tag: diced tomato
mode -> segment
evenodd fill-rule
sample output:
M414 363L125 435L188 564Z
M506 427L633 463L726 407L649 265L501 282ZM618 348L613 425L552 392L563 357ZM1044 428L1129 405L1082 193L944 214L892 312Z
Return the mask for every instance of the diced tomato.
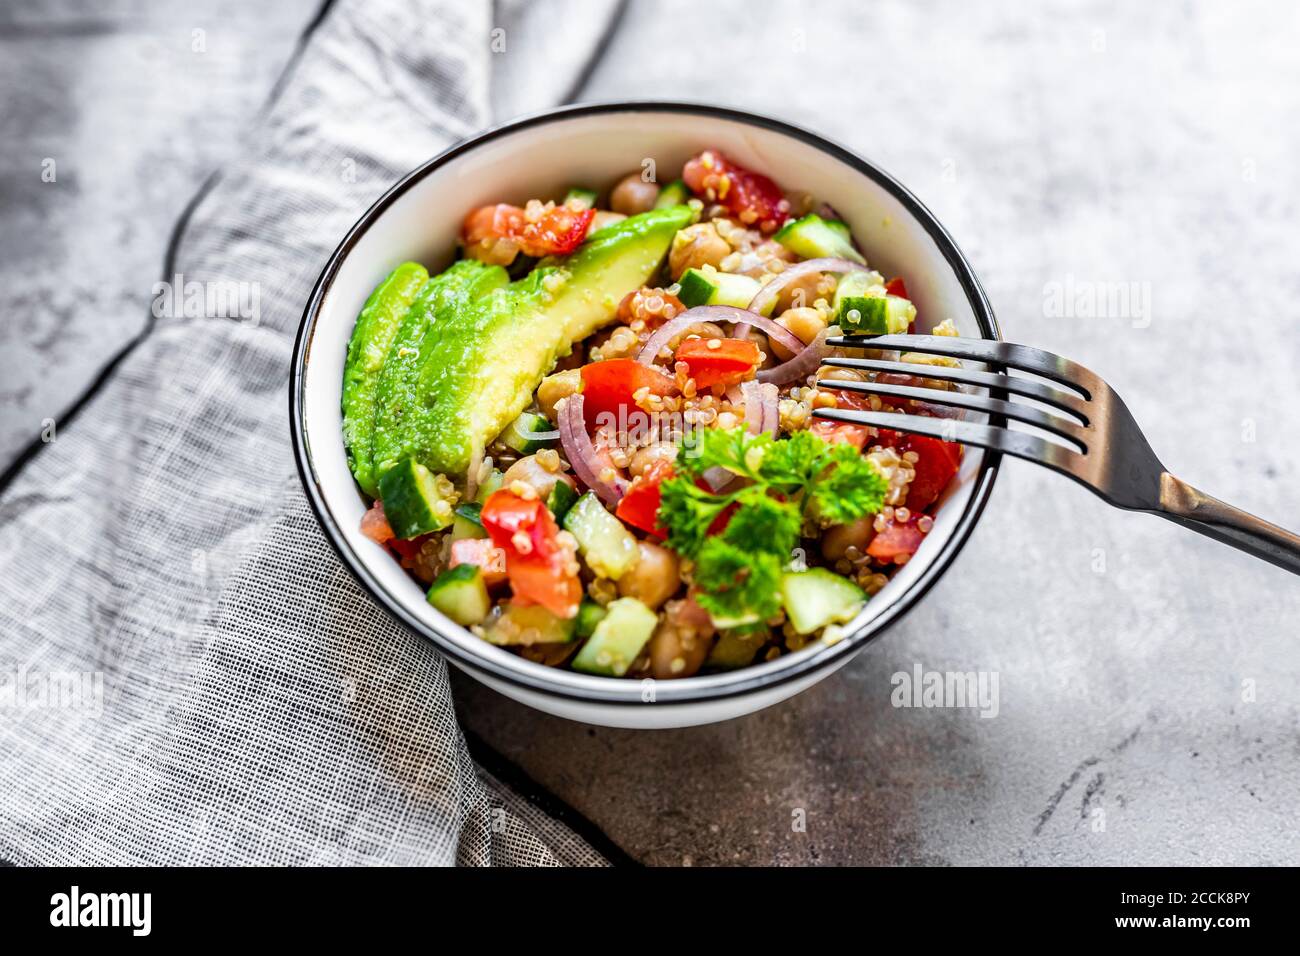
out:
M926 534L916 526L920 516L914 513L909 518L907 522L899 522L892 519L885 519L886 524L885 529L876 533L867 547L867 554L877 560L888 562L903 563L897 560L901 557L905 560L917 551Z
M922 435L910 434L905 436L900 447L903 452L912 451L918 455L918 460L915 464L915 476L908 489L907 506L911 511L919 511L927 507L936 500L956 473L960 465L962 450L960 444Z
M626 417L638 409L633 395L643 387L658 395L669 395L678 391L673 378L657 368L641 364L633 359L612 359L582 366L581 372L585 419L589 431L593 431L601 424L613 423L620 424L619 430L627 430ZM625 417L620 423L620 409Z
M661 501L661 484L674 475L674 467L670 461L658 460L651 464L644 473L633 481L616 509L616 516L631 526L662 538L666 536L666 530L659 524L657 516Z
M750 377L761 360L761 355L758 345L751 340L734 338L716 339L692 338L684 341L679 345L674 356L675 361L687 363L690 377L694 379L698 388L706 388L716 385L729 385L738 383Z
M376 500L370 509L364 514L360 524L360 529L363 534L382 545L391 541L396 537L387 520L382 503Z
M809 427L810 432L825 441L832 444L839 443L849 444L860 451L866 446L869 439L869 430L867 426L821 419L817 419Z
M491 539L479 538L465 538L454 541L451 546L450 559L450 567L466 564L477 566L480 570L486 584L491 585L504 581L507 577L506 554L503 549L495 545Z
M789 215L790 205L775 182L767 177L740 167L716 150L706 150L687 162L683 170L683 179L693 192L704 197L707 201L721 204L747 226L754 226L766 233L774 232Z
M507 573L515 596L541 605L560 617L571 618L576 615L582 594L573 547L559 541L559 530L551 514L539 498L525 499L503 488L493 493L483 505L480 518L493 543L505 552Z
M887 281L884 288L887 294L905 298L909 298L904 281L901 277L895 277Z
M526 209L503 203L476 208L465 218L462 230L462 237L467 248L478 243L510 240L529 256L566 255L575 250L584 239L595 213L594 209L577 210L567 206L539 203Z

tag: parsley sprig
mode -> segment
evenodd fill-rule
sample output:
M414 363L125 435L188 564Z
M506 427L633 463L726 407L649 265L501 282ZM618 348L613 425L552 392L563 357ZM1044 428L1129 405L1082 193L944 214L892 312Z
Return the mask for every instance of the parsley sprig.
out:
M799 540L806 518L812 513L833 523L845 523L881 510L888 484L876 466L847 444L829 444L806 430L780 441L739 428L698 430L687 436L676 459L677 476L663 483L659 519L668 532L668 545L694 561L699 603L716 618L758 628L779 609L779 578ZM700 479L719 468L741 479L719 494L700 486Z

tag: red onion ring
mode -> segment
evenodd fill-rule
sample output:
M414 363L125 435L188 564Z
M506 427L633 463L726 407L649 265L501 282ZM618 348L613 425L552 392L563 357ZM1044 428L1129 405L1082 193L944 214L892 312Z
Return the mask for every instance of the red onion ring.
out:
M741 385L741 390L744 395L744 411L747 431L753 434L767 433L775 437L779 426L779 412L777 406L777 389L775 385L762 384L756 381L747 381Z
M637 361L644 365L653 365L659 353L670 340L692 326L703 322L734 323L757 326L766 334L792 352L801 352L805 345L792 333L769 318L737 307L714 305L691 308L665 323L647 340L637 355ZM833 261L829 260L809 260L814 261Z
M616 506L626 492L626 483L617 477L613 483L604 482L599 476L603 466L596 453L594 445L586 431L583 407L585 400L581 393L576 393L565 400L565 406L558 415L561 444L577 477L606 504Z
M791 359L772 368L759 371L756 377L759 382L781 385L798 380L814 373L830 350L824 343L831 334L839 334L839 326L830 326L820 332L816 338Z
M748 310L756 314L761 314L768 304L776 298L782 290L794 280L812 273L840 273L870 270L864 265L840 258L817 258L807 260L790 266L763 285L760 290L749 303Z

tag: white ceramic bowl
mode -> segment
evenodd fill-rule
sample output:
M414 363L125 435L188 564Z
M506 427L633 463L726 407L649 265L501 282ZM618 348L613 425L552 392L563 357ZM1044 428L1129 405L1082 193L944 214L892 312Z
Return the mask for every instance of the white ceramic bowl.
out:
M290 395L294 450L308 496L328 538L363 585L397 618L436 644L458 667L502 693L549 713L610 726L648 728L684 726L727 719L774 704L827 677L904 614L949 566L977 520L997 474L998 455L969 448L957 480L945 496L933 529L916 555L864 609L837 645L819 645L735 672L659 682L603 678L538 665L488 644L446 618L426 602L423 590L382 547L362 535L358 527L366 504L350 476L340 432L341 374L354 320L369 292L393 267L405 260L423 261L433 273L451 262L460 221L469 209L486 203L555 195L572 184L608 184L652 158L663 181L676 176L687 158L706 147L715 147L744 166L768 174L786 189L805 190L831 205L848 221L873 267L886 275L904 275L924 327L950 317L964 336L998 338L996 321L971 267L941 225L905 188L869 162L811 132L764 117L703 104L624 102L568 107L518 120L451 147L399 181L360 218L326 264L307 305L295 347Z

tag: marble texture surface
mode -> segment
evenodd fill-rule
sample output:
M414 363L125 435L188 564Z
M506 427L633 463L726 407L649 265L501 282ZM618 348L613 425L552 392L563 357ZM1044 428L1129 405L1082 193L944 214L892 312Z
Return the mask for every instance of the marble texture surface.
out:
M1115 512L1066 480L1014 461L1005 466L985 516L956 565L913 613L838 674L784 705L722 726L642 734L582 726L529 711L464 678L457 682L461 718L474 732L592 820L632 855L649 863L1300 863L1296 794L1300 791L1300 593L1296 578L1153 518ZM1007 337L1065 353L1101 373L1120 391L1170 468L1206 491L1292 527L1300 527L1296 222L1300 189L1290 161L1300 148L1300 76L1294 54L1300 10L1282 3L1147 5L1093 2L985 6L957 3L634 2L581 97L683 98L721 102L777 115L836 138L893 172L936 212L974 262ZM159 3L7 4L0 16L0 86L6 94L0 162L0 461L7 462L144 323L170 228L202 178L229 156L317 4L210 0L181 7ZM923 668L998 674L999 714L891 706L891 674ZM56 182L41 180L44 159L56 160Z

